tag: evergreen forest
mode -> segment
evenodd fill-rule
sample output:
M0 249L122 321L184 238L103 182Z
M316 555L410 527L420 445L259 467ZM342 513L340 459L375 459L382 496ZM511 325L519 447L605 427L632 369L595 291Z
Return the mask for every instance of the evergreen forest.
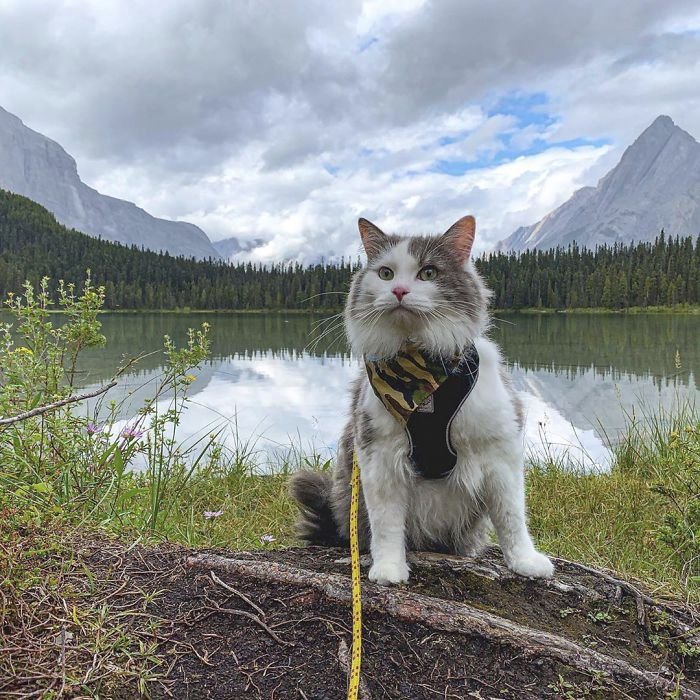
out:
M352 274L360 262L347 260L329 264L280 263L266 266L243 263L237 264L181 258L93 238L60 225L49 211L26 198L0 190L0 296L20 291L25 279L35 283L47 276L54 288L60 278L80 285L90 269L93 282L105 287L107 309L195 309L226 310L287 309L334 310L342 307ZM653 243L605 246L592 251L573 245L565 249L516 253L491 253L476 259L475 264L494 293L493 306L499 309L625 308L700 304L700 237L672 237L661 232Z

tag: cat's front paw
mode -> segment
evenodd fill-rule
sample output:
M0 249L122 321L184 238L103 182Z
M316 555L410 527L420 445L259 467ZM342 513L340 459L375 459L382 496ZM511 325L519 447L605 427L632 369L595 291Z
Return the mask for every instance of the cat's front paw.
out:
M400 562L388 560L380 560L373 563L368 574L369 580L382 585L405 583L409 577L409 568L406 562Z
M554 571L554 566L548 557L539 552L533 550L521 556L513 557L508 563L509 568L516 573L522 576L534 578L551 578Z

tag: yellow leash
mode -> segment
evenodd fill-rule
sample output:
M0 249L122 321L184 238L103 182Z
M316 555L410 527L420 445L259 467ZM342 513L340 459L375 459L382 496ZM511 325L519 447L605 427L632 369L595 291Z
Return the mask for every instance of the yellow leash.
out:
M362 620L360 574L360 559L358 531L360 483L359 465L355 451L353 454L351 481L350 526L351 576L352 580L352 644L350 673L348 683L347 700L357 700L359 691L362 647Z

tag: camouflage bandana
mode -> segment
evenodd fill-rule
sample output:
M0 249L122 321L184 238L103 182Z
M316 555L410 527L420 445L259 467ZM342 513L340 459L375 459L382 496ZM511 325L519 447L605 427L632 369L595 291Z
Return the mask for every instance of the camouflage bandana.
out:
M457 454L451 442L450 430L453 419L476 385L479 373L479 356L474 344L470 345L463 353L447 360L425 354L414 344L407 341L395 356L381 359L366 357L365 363L372 389L386 408L404 428L409 440L409 458L419 476L428 479L441 479L449 476L457 462Z
M426 354L413 343L406 341L394 357L378 359L365 356L365 363L372 389L390 413L402 424L406 424L414 411L427 410L432 395L459 366L463 359L461 354L446 360L440 357L433 357Z

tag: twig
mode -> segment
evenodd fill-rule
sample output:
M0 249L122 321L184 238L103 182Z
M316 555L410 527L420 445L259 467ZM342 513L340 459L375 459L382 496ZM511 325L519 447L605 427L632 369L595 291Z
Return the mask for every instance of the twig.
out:
M629 582L618 578L602 570L593 568L583 564L562 559L553 556L552 561L562 563L589 574L602 580L614 587L614 597L616 602L622 598L622 593L626 593L634 599L636 607L637 621L641 627L648 628L649 622L646 607L670 613L676 617L672 624L677 633L697 643L698 639L696 635L697 627L686 624L677 618L680 612L672 603L654 599Z
M341 638L339 644L337 656L340 664L348 676L350 672L350 655L348 646L344 639ZM363 678L360 678L359 687L359 700L373 700L367 688Z
M213 571L210 571L210 575L212 580L230 592L237 596L249 605L259 613L261 617L265 618L265 612L247 596L241 592L227 584L218 577L216 575Z
M93 398L106 392L118 384L117 380L114 380L98 390L77 395L73 395L52 403L32 409L12 417L0 418L0 426L7 426L56 409L69 404L79 402L89 398Z
M204 617L217 613L223 613L246 617L254 622L264 630L278 643L285 646L293 646L293 644L282 639L265 623L257 616L253 614L243 610L228 608L223 608L218 606L209 608L208 609L210 612L206 615Z

